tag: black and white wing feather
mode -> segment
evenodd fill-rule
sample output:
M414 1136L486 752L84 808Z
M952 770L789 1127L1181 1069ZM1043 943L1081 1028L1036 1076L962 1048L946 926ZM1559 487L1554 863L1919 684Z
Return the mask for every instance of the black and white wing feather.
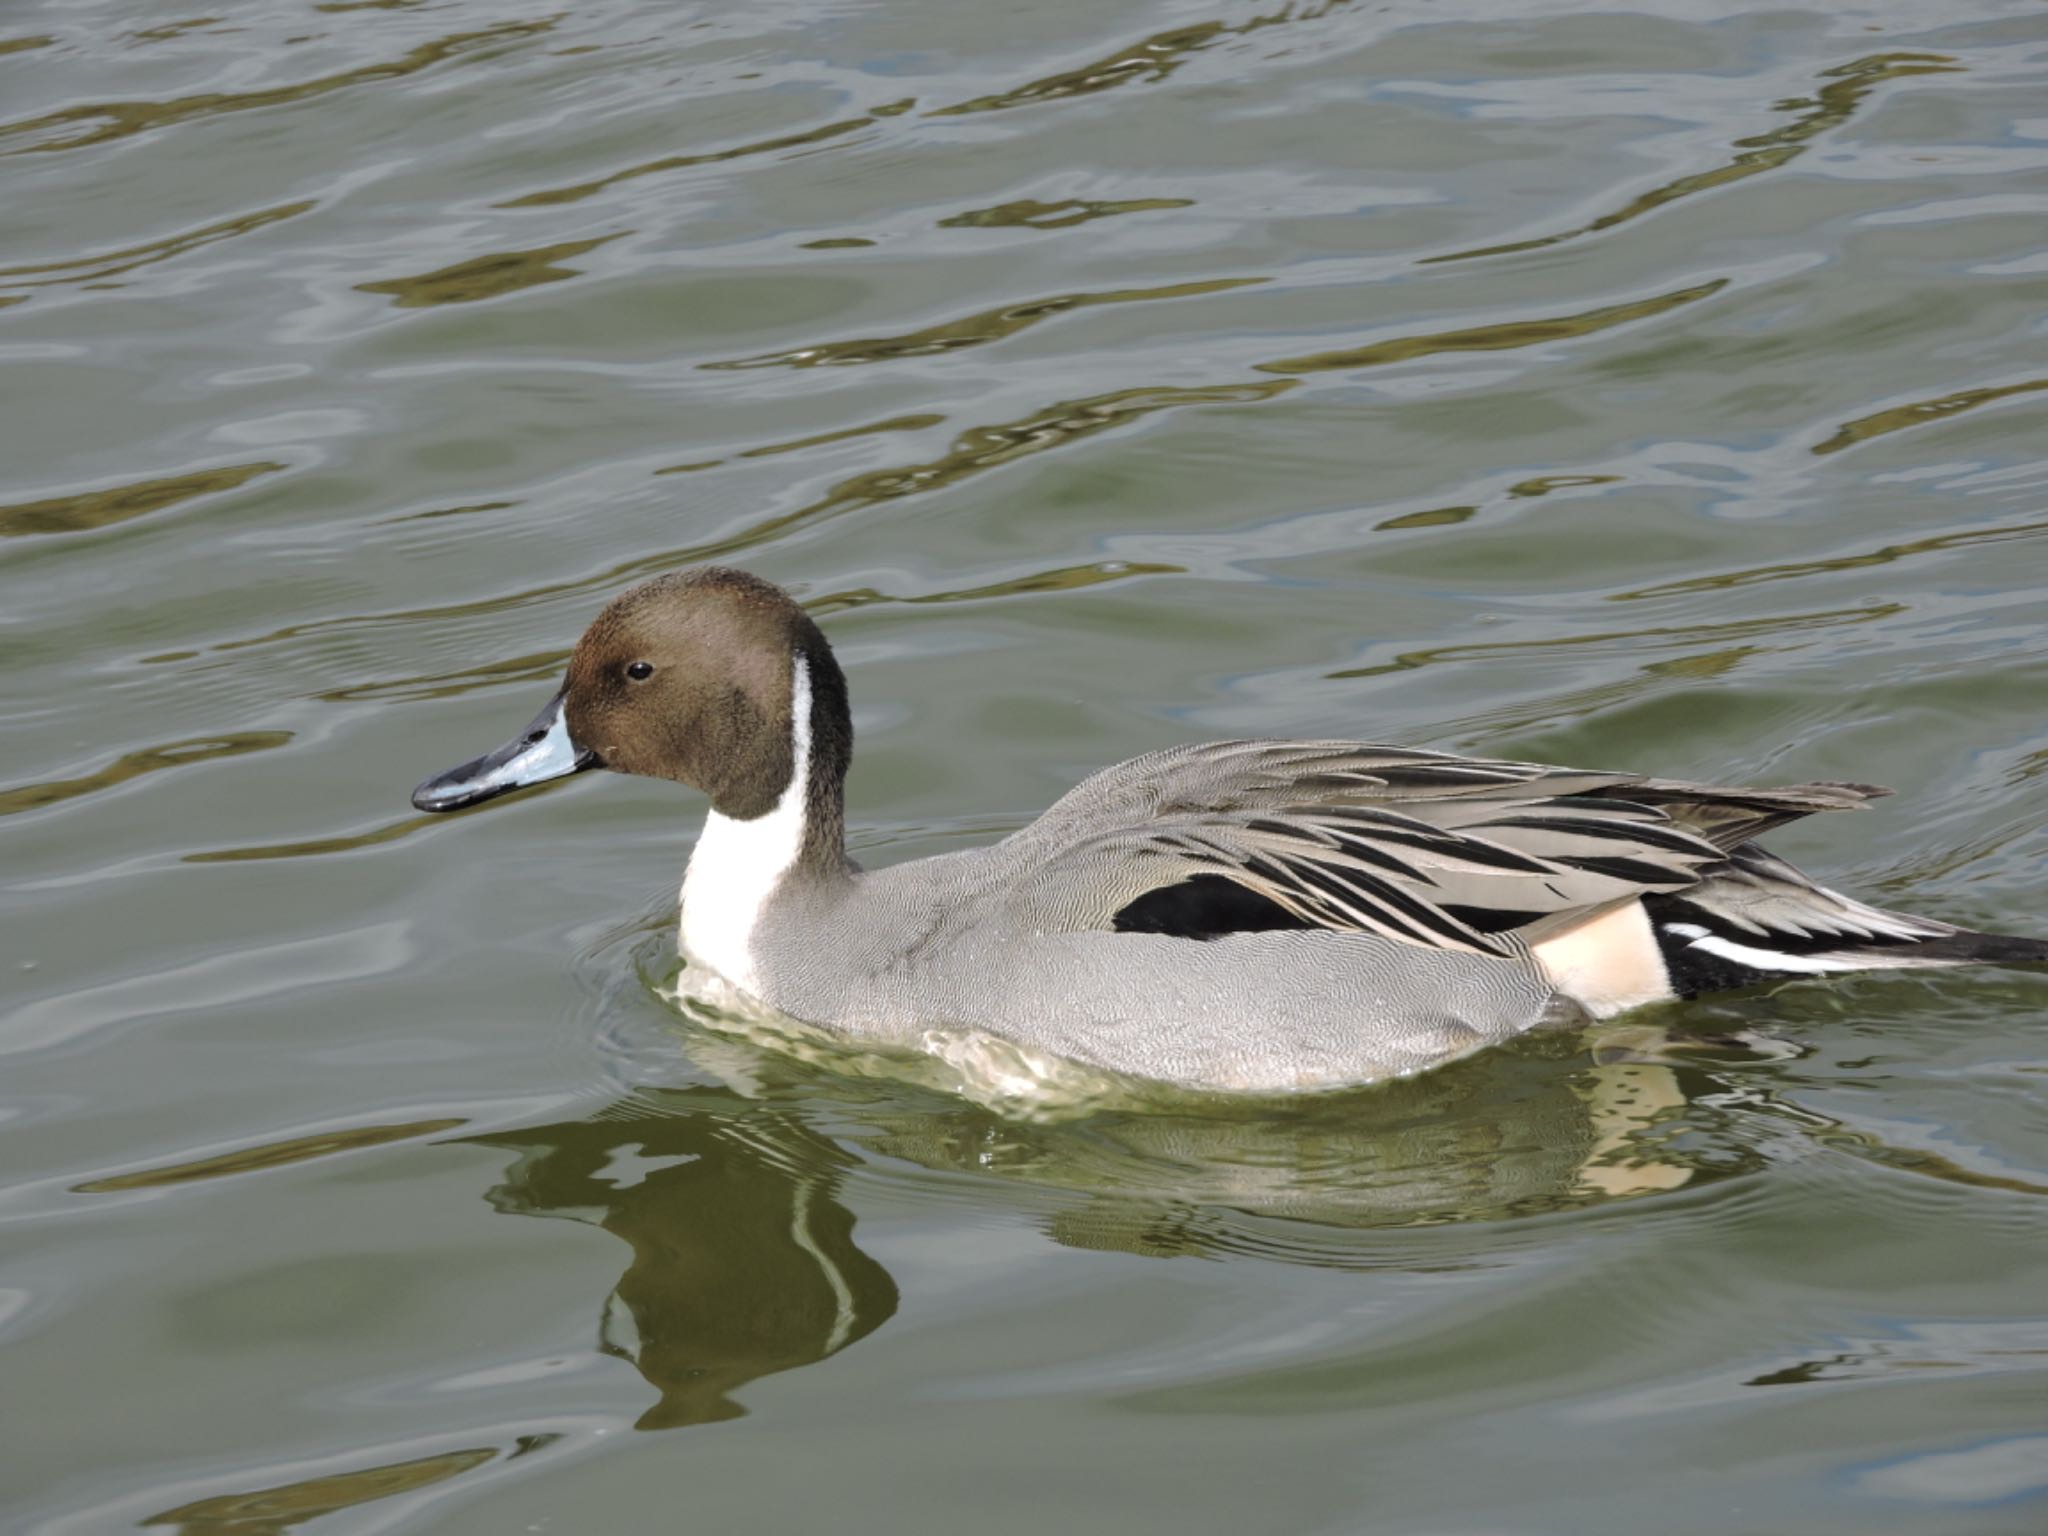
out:
M1685 890L1754 832L1813 811L1857 806L1877 790L1819 784L1784 790L1724 790L1613 772L1579 770L1344 742L1235 741L1148 754L1088 779L1010 842L1016 852L1037 855L1028 902L1039 922L1064 928L1143 929L1200 938L1251 928L1296 927L1370 932L1420 947L1506 956L1602 908L1648 893Z

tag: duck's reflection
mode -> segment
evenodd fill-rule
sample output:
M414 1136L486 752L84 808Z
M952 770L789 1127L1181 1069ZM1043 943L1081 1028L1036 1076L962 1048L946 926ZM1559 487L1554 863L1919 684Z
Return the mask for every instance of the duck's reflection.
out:
M637 1427L659 1429L731 1419L745 1412L730 1394L757 1378L819 1361L869 1334L894 1314L899 1294L889 1274L853 1242L854 1218L835 1196L851 1155L784 1110L744 1101L715 1089L674 1089L621 1101L595 1117L473 1138L520 1154L488 1199L503 1212L588 1220L627 1242L634 1256L601 1310L600 1347L631 1361L660 1396Z
M822 1360L873 1332L895 1313L899 1292L888 1272L855 1243L855 1220L840 1192L850 1170L866 1159L870 1177L894 1183L966 1174L1061 1245L1155 1257L1241 1255L1330 1267L1457 1267L1461 1242L1422 1241L1412 1228L1460 1229L1483 1251L1489 1223L1674 1190L1756 1165L1741 1139L1714 1133L1725 1077L1650 1034L1595 1046L1573 1036L1533 1042L1359 1094L1262 1106L1210 1104L1100 1110L1038 1124L881 1072L872 1057L855 1073L751 1039L691 1027L679 1038L692 1068L723 1086L645 1087L588 1118L471 1138L518 1154L489 1200L503 1212L587 1220L625 1241L633 1258L598 1310L600 1347L631 1361L660 1396L637 1422L650 1430L731 1419L745 1412L733 1395L752 1380ZM812 1128L822 1106L848 1145Z
M861 1151L895 1163L992 1181L990 1199L1024 1203L1062 1245L1151 1255L1245 1252L1318 1265L1400 1263L1400 1245L1372 1244L1358 1234L1383 1229L1477 1224L1666 1192L1757 1166L1757 1154L1715 1105L1729 1087L1722 1069L1750 1050L1734 1041L1686 1042L1640 1026L1589 1038L1571 1030L1534 1038L1420 1076L1350 1093L1250 1104L1192 1098L1091 1108L1077 1115L1040 1121L931 1090L929 1063L901 1063L911 1082L873 1053L832 1053L807 1040L801 1053L763 1035L686 1027L679 1038L692 1066L756 1101L800 1105L829 1102Z
M1139 1112L1099 1114L1073 1125L1022 1125L970 1107L920 1116L885 1116L864 1147L924 1167L978 1172L1083 1197L1060 1202L1042 1221L1047 1234L1062 1245L1154 1256L1243 1254L1329 1267L1378 1267L1441 1261L1441 1249L1424 1255L1389 1229L1468 1226L1674 1190L1711 1175L1664 1144L1665 1134L1713 1080L1687 1067L1631 1058L1588 1064L1529 1060L1475 1064L1333 1100L1275 1107L1259 1115Z

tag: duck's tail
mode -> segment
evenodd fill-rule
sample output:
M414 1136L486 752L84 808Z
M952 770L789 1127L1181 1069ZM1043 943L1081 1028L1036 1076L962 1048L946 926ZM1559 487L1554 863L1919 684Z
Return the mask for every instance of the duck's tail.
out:
M1794 975L1830 974L1872 969L1942 967L1984 963L2007 965L2048 963L2048 940L1981 932L1871 906L1816 884L1790 865L1752 844L1738 848L1696 885L1679 892L1647 895L1641 899L1675 993L1688 997Z

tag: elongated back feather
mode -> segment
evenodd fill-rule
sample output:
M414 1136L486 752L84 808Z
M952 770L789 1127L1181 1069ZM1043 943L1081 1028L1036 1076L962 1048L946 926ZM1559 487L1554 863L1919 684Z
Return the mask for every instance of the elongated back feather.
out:
M1040 878L1022 895L1037 922L1068 929L1112 928L1129 905L1179 882L1221 876L1278 910L1306 926L1373 933L1425 948L1509 956L1542 937L1644 893L1683 891L1757 833L1815 811L1856 808L1881 791L1868 786L1819 784L1755 791L1349 742L1246 740L1149 753L1087 779L1009 843L1035 856Z

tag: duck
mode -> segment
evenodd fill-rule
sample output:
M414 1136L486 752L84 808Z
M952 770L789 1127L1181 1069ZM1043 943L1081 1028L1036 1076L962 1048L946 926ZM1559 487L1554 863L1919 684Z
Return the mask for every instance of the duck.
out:
M1410 1075L1547 1025L1603 1019L1644 1005L1775 980L1866 970L2048 962L2048 940L1984 932L1876 907L1825 887L1760 847L1758 837L1813 813L1860 810L1888 790L1845 781L1741 788L1343 740L1234 739L1153 750L1090 775L1029 824L993 843L867 869L847 856L844 787L854 742L846 679L819 625L784 589L742 570L712 565L649 579L609 601L575 645L562 685L525 730L497 749L425 780L411 796L420 811L452 812L594 768L677 781L710 801L680 885L681 956L765 1011L865 1044L919 1049L935 1030L963 1030L1123 1078L1207 1092L1273 1094L1342 1088Z

